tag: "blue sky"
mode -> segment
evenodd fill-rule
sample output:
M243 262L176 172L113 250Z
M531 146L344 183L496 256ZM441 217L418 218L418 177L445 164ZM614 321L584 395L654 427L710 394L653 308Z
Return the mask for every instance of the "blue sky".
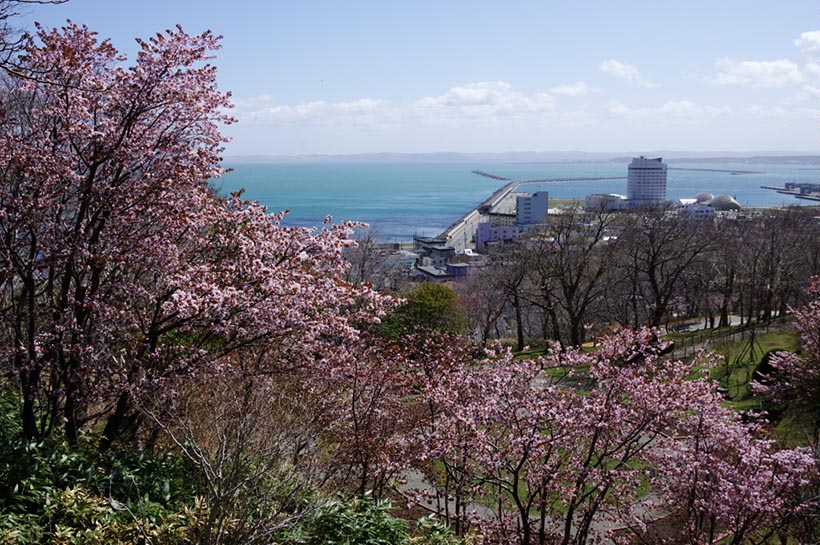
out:
M221 89L232 91L239 123L225 130L234 139L228 146L228 155L390 152L549 150L630 151L666 149L700 151L784 150L817 152L820 97L820 36L817 3L809 0L663 0L417 1L272 1L148 0L71 0L64 5L31 7L29 18L54 27L67 19L86 24L127 54L135 52L134 37L145 37L179 23L188 33L211 29L225 38L217 59Z

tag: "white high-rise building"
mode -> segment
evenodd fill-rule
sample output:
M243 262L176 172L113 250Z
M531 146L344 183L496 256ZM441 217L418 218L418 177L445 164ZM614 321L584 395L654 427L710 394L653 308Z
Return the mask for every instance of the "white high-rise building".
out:
M633 159L628 168L628 180L627 195L629 206L648 204L659 204L666 200L667 172L667 164L663 163L661 157L651 158L642 156Z

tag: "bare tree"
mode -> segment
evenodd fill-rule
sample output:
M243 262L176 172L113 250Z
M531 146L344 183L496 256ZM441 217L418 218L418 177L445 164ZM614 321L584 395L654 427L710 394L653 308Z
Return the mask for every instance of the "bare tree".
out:
M748 321L769 320L776 314L784 314L790 306L796 306L805 302L802 288L808 278L817 272L820 261L820 224L812 212L794 207L789 209L767 211L745 222L742 228L743 232L733 250L738 253L740 263L739 288L743 313Z
M311 411L320 405L300 403L299 384L286 374L275 379L235 369L224 369L222 375L195 382L180 380L169 385L164 395L144 404L142 411L198 470L203 481L200 485L209 509L209 516L203 531L202 544L246 543L253 544L270 543L277 531L293 525L309 508L309 502L302 501L306 493L323 482L328 476L320 464L318 452L324 416Z
M490 282L500 293L513 310L516 327L516 340L518 351L523 350L525 344L524 337L524 327L523 310L527 303L524 293L524 286L528 276L531 263L530 259L531 255L525 246L513 244L499 246L490 256L490 263L487 273L491 278Z
M492 264L474 272L463 281L455 284L455 290L459 297L460 304L477 335L485 342L500 335L499 326L509 305L503 287L499 281L499 276L505 272L501 264Z
M718 247L714 232L714 223L707 221L694 221L683 218L662 207L658 208L648 208L627 216L618 241L618 266L621 276L621 286L626 288L627 300L631 308L632 327L639 327L643 321L652 327L660 327L675 299L680 295L679 290L686 274L692 274L694 264L705 258Z
M345 256L350 264L346 277L348 281L359 284L364 283L373 283L384 256L382 238L378 229L372 225L367 227L357 230L354 239L357 245L345 251Z
M559 318L560 335L557 339L573 346L581 345L584 341L589 312L606 293L605 276L611 265L613 215L605 211L588 212L568 211L550 216L547 223L548 238L540 234L535 236L530 244L533 266L531 270L538 275L537 282L541 289L542 304Z
M17 73L18 71L14 61L18 52L24 48L29 38L29 34L14 23L21 14L21 10L27 5L62 4L69 0L0 0L0 68L6 72Z
M719 317L718 327L725 327L730 325L729 318L730 309L737 298L739 277L741 264L741 251L730 251L741 245L745 234L744 224L735 220L723 220L716 232L719 248L712 254L708 266L704 272L710 276L709 289L717 297L719 304Z

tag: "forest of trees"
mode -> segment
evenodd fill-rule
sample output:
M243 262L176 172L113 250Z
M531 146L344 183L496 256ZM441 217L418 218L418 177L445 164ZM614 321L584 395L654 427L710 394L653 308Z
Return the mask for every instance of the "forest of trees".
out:
M485 340L504 334L498 328L501 316L515 329L519 350L527 340L559 341L575 347L611 326L637 328L642 326L661 327L689 318L703 318L710 328L728 326L730 313L740 317L744 323L765 322L807 302L804 289L809 278L820 273L820 224L815 210L797 207L749 212L737 218L719 218L715 220L690 220L669 209L657 208L630 213L584 212L570 209L548 217L546 232L492 248L489 266L482 268L459 290L466 295L464 308L475 328Z
M713 233L708 225L683 225L652 214L584 221L569 216L557 220L553 241L512 247L479 277L474 309L440 286L421 286L399 298L352 279L344 255L359 224L326 222L320 230L288 227L257 203L215 193L208 182L221 174L222 125L232 123L229 96L218 89L212 58L220 39L209 32L193 37L178 27L139 42L140 50L130 61L88 28L70 22L60 29L38 28L33 37L13 33L14 0L0 0L0 17L5 23L0 123L0 543L403 544L770 543L817 542L820 345L820 285L804 281L817 270L816 222L796 212L783 212ZM760 396L790 408L808 436L779 437L763 414L739 414L726 403L710 373L718 358L704 353L686 361L664 359L665 344L655 328L679 310L682 292L692 314L739 312L758 320L798 303L802 351L774 356L770 372L756 387ZM519 358L510 348L462 334L487 293L485 302L511 306L520 342L531 335L556 341L538 359ZM598 338L594 348L578 347L600 323L625 325Z

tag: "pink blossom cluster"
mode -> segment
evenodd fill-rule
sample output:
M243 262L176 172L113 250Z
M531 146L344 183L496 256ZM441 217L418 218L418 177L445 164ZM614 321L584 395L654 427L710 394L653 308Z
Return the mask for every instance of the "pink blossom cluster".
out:
M422 398L429 411L420 431L418 465L438 491L436 499L427 491L416 498L465 530L472 524L491 543L585 543L606 537L619 541L671 542L710 543L729 537L737 542L776 529L785 515L794 510L794 492L807 484L814 473L811 454L804 449L777 450L773 442L758 438L758 426L741 422L732 411L721 406L723 401L708 373L712 361L703 354L690 363L662 359L654 330L624 331L603 338L594 354L576 350L555 351L541 360L515 360L509 352L500 351L483 360L447 366L424 383ZM674 538L662 533L675 527Z
M361 325L378 321L392 302L366 286L355 287L344 281L343 249L351 244L352 223L327 224L319 231L281 227L282 214L268 214L264 207L235 195L220 198L209 186L209 180L220 176L221 125L232 123L229 96L217 89L216 68L208 62L220 39L209 32L194 37L177 28L143 41L131 67L108 41L101 41L88 29L71 23L59 30L40 29L36 40L26 50L0 115L0 209L0 281L3 291L3 372L19 381L24 399L23 426L31 437L46 435L61 418L71 439L99 408L109 415L105 435L113 440L133 416L132 397L156 391L165 378L224 363L222 357L239 348L262 347L268 368L296 367L334 359L334 346L356 341Z

